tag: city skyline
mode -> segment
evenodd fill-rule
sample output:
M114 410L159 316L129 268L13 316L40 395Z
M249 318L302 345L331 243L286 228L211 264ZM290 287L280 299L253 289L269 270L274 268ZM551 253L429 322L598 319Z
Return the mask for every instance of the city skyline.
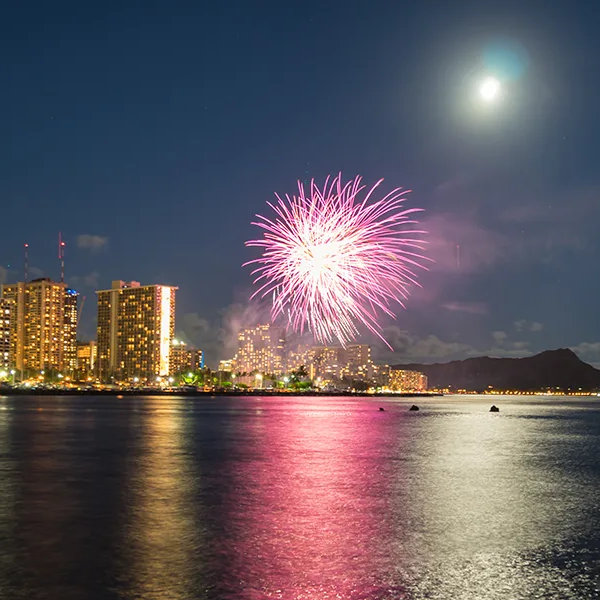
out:
M179 287L177 332L206 351L212 362L229 355L230 321L246 308L252 280L240 265L258 256L242 244L253 236L251 221L281 191L334 172L412 189L412 201L425 208L423 223L431 241L428 255L436 261L395 321L383 325L395 354L374 346L377 357L388 362L441 361L475 355L524 356L546 348L571 347L587 362L600 365L600 324L595 316L593 273L600 250L595 228L599 208L595 153L597 71L592 59L600 43L589 29L593 18L572 12L566 3L554 3L542 12L525 5L480 6L459 2L432 12L420 6L408 11L401 3L305 3L301 9L269 3L259 8L210 6L171 7L163 4L138 10L108 2L101 18L85 8L39 6L33 14L18 4L9 8L1 44L13 60L3 79L10 93L1 98L0 126L11 141L0 163L0 189L11 223L0 241L0 282L22 281L23 244L29 243L30 278L49 276L57 280L56 232L62 230L66 244L66 282L87 298L80 325L88 340L94 335L94 293L116 279L164 282ZM481 101L479 86L490 73L503 82L495 102ZM565 26L580 43L572 44L561 34ZM360 42L347 44L347 31L356 32ZM591 15L600 9L586 2Z

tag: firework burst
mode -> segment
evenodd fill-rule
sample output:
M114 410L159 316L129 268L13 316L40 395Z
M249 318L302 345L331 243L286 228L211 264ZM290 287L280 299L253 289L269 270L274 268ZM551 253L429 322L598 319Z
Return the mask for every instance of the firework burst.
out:
M379 318L383 314L395 317L392 308L395 302L403 306L411 285L419 285L414 271L423 267L424 232L415 228L414 214L422 209L405 209L403 204L407 190L395 189L379 200L375 200L375 193L383 179L367 191L359 176L343 185L341 175L334 178L328 177L321 189L312 180L307 195L303 184L298 181L298 196L277 196L277 203L268 203L276 215L270 219L257 214L258 221L252 223L264 230L263 239L247 241L245 245L263 248L262 257L244 264L258 264L253 273L258 288L253 296L273 296L272 320L283 314L294 332L303 333L307 327L320 343L327 344L336 339L344 346L357 338L361 324L389 345L382 336Z

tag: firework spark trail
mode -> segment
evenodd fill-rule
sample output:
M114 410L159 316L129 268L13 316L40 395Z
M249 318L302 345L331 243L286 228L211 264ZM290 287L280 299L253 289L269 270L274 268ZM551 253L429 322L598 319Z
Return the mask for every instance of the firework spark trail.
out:
M337 338L343 347L356 338L361 324L386 342L382 335L378 319L381 313L394 317L391 307L394 302L403 306L411 285L419 285L414 270L423 267L424 231L412 228L418 223L410 216L422 209L405 209L402 204L408 191L395 189L379 200L372 200L381 180L359 199L366 186L362 185L360 176L342 185L341 175L332 179L328 176L321 190L312 180L307 196L303 184L298 181L298 196L278 196L275 203L267 202L276 215L272 219L257 215L258 221L252 223L264 230L262 239L248 241L245 245L263 248L262 256L245 264L260 265L252 272L259 287L252 296L274 296L271 314L273 321L280 315L286 315L293 330L302 334L307 326L319 342L326 344Z

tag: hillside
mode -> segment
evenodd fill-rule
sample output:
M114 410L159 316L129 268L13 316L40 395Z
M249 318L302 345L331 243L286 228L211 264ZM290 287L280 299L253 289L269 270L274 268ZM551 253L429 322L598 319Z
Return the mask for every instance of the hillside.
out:
M396 365L392 368L412 369L423 372L427 375L430 388L446 388L482 391L490 387L507 390L536 391L550 389L594 391L600 388L600 371L580 360L575 353L568 349L559 349L540 353L534 356L523 358L500 358L480 357L446 363L428 364L412 364Z

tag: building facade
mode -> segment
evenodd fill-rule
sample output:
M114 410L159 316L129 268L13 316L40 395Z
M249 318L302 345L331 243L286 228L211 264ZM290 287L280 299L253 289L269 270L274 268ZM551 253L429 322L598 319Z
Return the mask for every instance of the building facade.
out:
M180 373L200 370L204 367L202 350L191 348L182 342L173 339L170 352L170 366L169 364L170 375L174 375Z
M77 341L77 372L80 378L84 378L96 374L97 350L97 345L95 341L85 342Z
M374 367L371 355L371 346L367 344L354 344L346 346L346 364L344 370L343 375L352 379L365 380L372 378L374 374Z
M13 311L13 302L6 299L0 298L0 370L5 370L15 367L11 349L11 327Z
M16 370L25 376L43 370L54 370L65 373L75 371L77 359L76 350L76 336L78 317L78 293L61 282L55 282L48 278L42 278L27 282L3 285L1 297L13 307L10 328L10 356Z
M154 285L143 286L138 282L125 282L117 280L112 282L112 289L98 291L98 323L97 327L98 359L97 367L100 379L104 381L112 380L145 379L168 376L170 372L170 360L175 321L175 293L177 288L172 286Z
M417 371L397 369L391 368L389 372L389 386L391 390L399 392L423 392L427 390L427 377L422 373Z
M268 324L242 330L238 336L238 350L234 359L234 363L236 372L245 373L255 372L273 374L281 374L284 370L284 360L285 340L283 331Z
M346 364L346 350L340 346L316 346L312 348L310 356L309 377L312 379L320 378L327 381L338 380L342 377Z

